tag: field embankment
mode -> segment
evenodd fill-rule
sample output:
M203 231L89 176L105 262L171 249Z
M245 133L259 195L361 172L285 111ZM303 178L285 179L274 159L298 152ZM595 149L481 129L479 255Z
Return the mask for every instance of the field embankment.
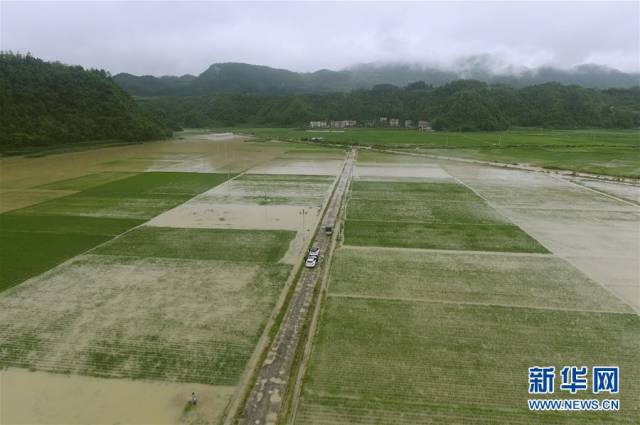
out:
M363 153L359 156L357 176L349 196L343 246L337 250L308 367L303 382L299 408L293 417L296 424L328 423L332 424L519 423L636 423L638 416L634 398L638 390L640 319L633 309L640 293L636 275L635 286L616 291L619 281L604 280L585 267L587 239L575 239L577 228L563 232L564 220L553 226L555 215L563 216L563 209L576 215L583 233L593 228L595 222L581 219L594 212L635 208L592 191L543 175L402 156ZM527 407L528 391L527 368L537 365L554 365L557 370L573 362L582 365L618 364L625 377L625 390L620 392L622 411L572 414L564 412L531 413ZM600 249L589 258L594 268L637 270L637 258L615 262ZM637 235L615 233L614 239L624 243L637 242ZM555 397L606 397L611 395L573 395L556 389ZM539 212L547 213L545 222L524 219ZM625 224L598 222L602 232ZM595 237L593 243L607 246L607 238ZM633 217L626 218L637 225L637 207ZM572 260L582 252L582 262Z
M637 130L548 130L536 129L493 132L420 132L408 129L346 129L339 131L312 131L282 128L278 129L250 128L241 131L266 140L274 139L294 141L310 141L313 137L323 139L317 144L350 145L387 149L447 157L532 166L554 170L564 170L623 178L640 179L640 150L639 146L640 134Z

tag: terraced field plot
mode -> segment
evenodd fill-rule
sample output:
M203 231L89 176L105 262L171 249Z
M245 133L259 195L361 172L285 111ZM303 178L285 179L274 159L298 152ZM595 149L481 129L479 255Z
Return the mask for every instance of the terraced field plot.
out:
M17 189L0 189L0 213L2 213L21 208L36 204L47 200L69 195L74 193L74 191L52 190L33 189L29 190Z
M9 296L0 299L2 322L0 334L3 349L0 356L0 364L47 371L119 378L150 379L218 385L235 385L243 371L289 272L289 266L257 261L191 260L176 258L130 257L132 252L121 247L124 256L85 255L76 259L20 286Z
M640 186L631 184L620 183L580 178L574 178L572 181L585 187L591 188L600 192L613 195L622 199L632 202L636 204L640 204Z
M248 173L257 174L277 174L300 175L337 175L343 165L344 161L340 159L292 159L282 158L273 160L269 162L255 167L249 170Z
M637 178L640 176L638 141L638 130L513 130L502 132L422 132L410 129L346 129L342 131L309 131L283 128L275 129L252 128L243 131L259 136L287 140L298 140L322 137L324 142L335 144L372 146L407 150L413 154L417 151L429 154L499 162L510 164L523 163L544 167Z
M196 194L220 183L227 179L227 175L184 173L144 173L121 178L97 186L92 183L114 177L110 175L97 178L92 175L58 183L66 188L87 188L77 193L5 213L0 215L0 290L6 289L42 272L123 232L142 223L149 218L187 200Z
M39 186L40 189L59 190L66 190L79 191L135 175L135 173L119 172L100 172L98 173L94 173L74 178L57 181Z
M466 253L426 250L416 250L370 247L363 248L346 246L341 248L332 266L331 295L336 296L450 302L578 310L588 310L631 313L631 309L610 293L586 277L565 261L551 255L543 255L492 253Z
M345 227L345 244L352 245L401 247L408 248L427 248L527 252L547 252L543 247L463 185L449 182L436 183L432 182L380 181L357 181L353 184L347 211L347 219Z
M110 255L127 255L143 257L180 258L190 259L259 262L276 262L281 259L295 233L287 231L275 231L220 229L167 228L147 226L142 226L92 251L97 254Z
M264 174L245 174L216 190L202 194L198 199L213 203L240 203L264 205L292 205L321 206L326 198L335 178L330 176L289 175Z
M148 219L187 200L195 195L227 180L229 176L225 174L179 173L150 172L138 174L119 180L88 188L75 194L40 203L33 206L13 211L12 214L29 215L50 215Z
M338 160L345 159L345 150L311 145L303 145L291 149L279 156L282 159L299 159L310 160L308 159L323 160L329 159Z
M427 163L423 164L408 163L394 164L378 164L365 162L364 164L359 163L356 168L355 177L359 179L381 180L388 179L392 180L405 179L425 179L452 180L450 175L436 165Z
M640 389L640 320L631 307L573 267L572 263L548 253L544 247L506 218L505 209L498 209L455 180L392 178L381 173L378 182L375 176L353 182L346 213L344 244L334 255L329 284L294 420L300 424L427 424L472 423L476 424L555 423L637 423L640 417L635 398ZM527 406L528 392L527 369L534 365L553 365L558 369L572 364L588 365L619 364L627 386L620 394L623 411L614 413L531 413ZM492 174L502 180L494 186L496 198L503 195L498 185L508 183L508 175L500 170L470 169L472 188ZM526 175L521 200L541 182L537 175ZM561 196L529 200L523 211L529 211L535 202L562 205ZM589 393L573 395L557 390L553 397L612 398ZM384 169L384 157L372 156L367 160ZM582 192L564 202L585 202ZM572 209L570 214L593 214L597 212ZM624 208L607 214L634 214ZM402 164L400 159L387 162Z
M640 320L636 314L604 313L443 303L344 298L328 295L320 329L305 382L301 408L296 423L367 424L494 423L604 423L637 423L638 413L635 396L640 390L639 351ZM530 413L527 407L527 369L533 365L554 365L558 368L568 363L590 365L611 364L620 365L626 388L620 394L623 411L612 413Z
M13 286L32 276L36 275L76 255L110 239L114 236L141 223L141 221L104 218L74 217L25 216L5 214L0 214L0 292Z
M270 174L244 174L200 195L187 202L152 219L148 225L162 227L216 229L288 230L297 232L283 260L290 265L298 262L319 219L322 207L332 191L335 180L335 176Z
M144 226L129 230L233 177L235 173L286 153L292 146L266 143L255 144L234 140L200 140L191 136L183 140L71 153L49 158L3 158L0 179L2 210L12 210L0 216L2 261L1 271L10 274L10 285L23 282L0 294L0 364L3 386L12 379L12 391L21 391L22 397L1 398L0 423L95 423L97 419L123 423L140 422L139 410L155 403L160 407L145 422L172 423L214 423L222 417L262 333L292 269L291 262L283 262L294 243L296 232L277 230L190 228L188 221L172 228ZM271 187L269 207L292 208L279 202L304 202L309 226L314 225L310 210L318 211L333 182L333 177L296 176L299 192L276 191L285 176L254 176L246 180L247 193L228 194L245 207L260 206L252 196L264 196L264 189ZM207 402L193 412L184 413L185 401L193 389ZM249 193L253 179L261 191ZM26 193L8 200L4 193ZM201 172L225 170L221 175ZM107 408L113 415L99 414ZM43 409L50 409L50 414L42 416ZM98 245L97 249L78 255Z
M570 182L543 174L511 170L500 170L468 164L452 164L443 165L447 170L470 186L515 223L537 239L555 254L569 261L593 279L616 293L620 298L640 311L640 283L638 271L640 267L640 249L638 229L640 225L640 209L637 204L613 198Z
M18 286L0 296L0 366L71 375L69 389L83 382L79 375L119 379L112 384L108 381L82 384L108 391L122 385L124 391L131 391L132 386L122 379L144 380L149 383L162 381L156 391L149 391L157 402L171 403L160 416L173 422L215 422L222 416L245 369L291 271L291 266L279 261L290 245L294 232L163 228L143 226ZM182 417L187 394L195 389L205 401L204 407ZM78 422L95 421L94 409L103 402L87 397L92 408L60 416L66 422L77 415L83 419ZM8 417L39 418L37 410L22 415L12 405ZM56 377L40 376L45 385L54 381ZM127 404L115 399L118 410ZM17 375L18 382L26 385L25 378ZM48 399L36 405L52 405ZM43 391L46 397L52 397L50 392ZM134 412L125 417L137 417Z

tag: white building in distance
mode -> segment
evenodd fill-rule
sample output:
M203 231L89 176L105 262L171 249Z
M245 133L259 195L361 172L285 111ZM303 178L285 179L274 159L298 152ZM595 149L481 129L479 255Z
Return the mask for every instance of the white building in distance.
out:
M422 131L430 131L432 130L431 123L428 121L424 120L420 120L418 123L418 129Z
M357 125L357 121L353 120L340 120L334 121L333 119L330 123L331 128L345 128L354 127Z

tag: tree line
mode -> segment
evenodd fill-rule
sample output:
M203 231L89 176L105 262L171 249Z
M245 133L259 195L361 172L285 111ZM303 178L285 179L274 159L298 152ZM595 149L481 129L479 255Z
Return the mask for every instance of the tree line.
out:
M27 146L41 146L103 140L118 140L129 141L146 140L169 136L171 132L166 123L156 116L143 111L128 93L121 89L104 70L86 70L79 66L70 66L57 62L47 62L29 55L16 54L11 52L0 52L0 148Z
M106 140L140 141L171 136L171 131L186 127L249 126L303 126L314 120L341 120L374 121L383 116L403 120L430 120L435 130L470 131L494 131L517 127L578 128L640 128L640 87L599 90L556 83L549 83L521 88L490 84L474 80L460 80L436 87L419 81L402 87L387 84L346 92L318 93L270 93L218 94L202 96L167 96L134 98L117 85L108 72L40 60L29 55L0 52L0 150L24 146L40 146Z
M378 85L369 90L356 90L344 93L304 94L232 94L201 96L181 96L137 98L143 110L166 122L174 129L185 127L248 126L302 126L313 120L334 120L353 119L362 122L383 117L398 118L402 120L430 120L435 130L466 131L494 131L517 127L578 128L635 128L640 126L640 87L625 89L591 89L578 86L549 83L521 88L515 88L504 85L493 85L473 80L459 80L437 87L420 82L413 83L401 88L389 84Z

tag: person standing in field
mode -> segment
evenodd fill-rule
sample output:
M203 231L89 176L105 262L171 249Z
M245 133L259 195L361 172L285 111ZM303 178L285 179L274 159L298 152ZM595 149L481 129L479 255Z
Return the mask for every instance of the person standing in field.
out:
M197 396L195 392L192 392L191 399L192 405L195 406L197 404L198 400Z

